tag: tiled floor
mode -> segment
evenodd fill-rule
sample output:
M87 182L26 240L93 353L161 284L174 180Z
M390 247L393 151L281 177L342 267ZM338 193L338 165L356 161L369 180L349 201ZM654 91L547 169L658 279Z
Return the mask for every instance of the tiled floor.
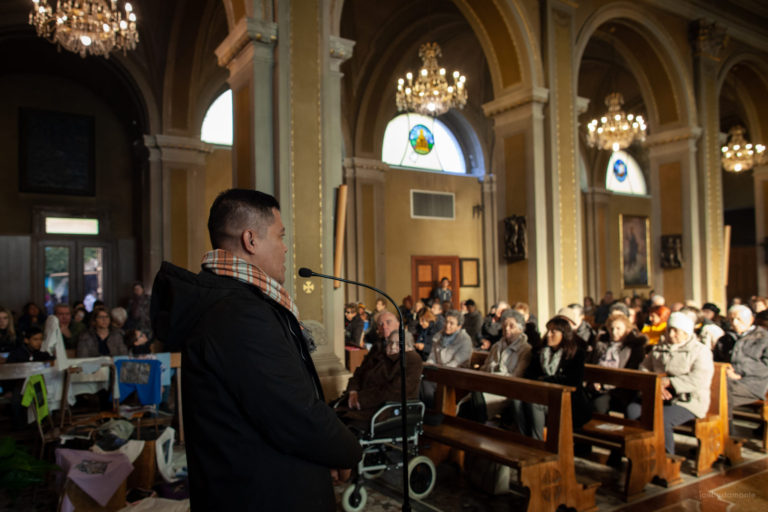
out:
M623 472L579 458L575 460L577 473L602 482L597 494L597 507L600 512L616 511L647 512L662 510L670 512L703 511L762 512L768 511L768 456L759 451L756 440L749 440L743 450L744 461L734 468L718 462L713 472L703 477L697 478L691 475L692 465L688 460L683 465L683 482L668 489L651 484L646 487L645 496L631 505L621 501L620 486ZM437 468L437 480L434 491L424 500L411 500L411 508L415 511L472 512L491 512L523 509L524 501L514 494L494 496L478 491L454 465L446 463ZM360 510L374 512L402 510L402 478L400 470L388 472L378 479L365 482L368 495L367 505ZM677 453L683 455L689 454L695 447L695 439L676 435ZM749 425L743 424L739 435L747 435ZM342 485L336 488L339 498L348 485Z

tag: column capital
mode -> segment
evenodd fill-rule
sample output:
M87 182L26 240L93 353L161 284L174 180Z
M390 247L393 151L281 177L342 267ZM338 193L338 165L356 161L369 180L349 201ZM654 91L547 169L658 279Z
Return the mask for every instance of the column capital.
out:
M729 41L729 37L723 27L714 22L703 19L699 19L693 22L693 34L692 45L695 57L705 58L715 62L720 62L722 52L726 47Z
M541 105L546 104L549 98L549 90L546 88L534 86L525 88L521 87L510 88L505 90L496 98L482 105L483 111L486 117L495 117L502 113L513 110L518 107L532 103Z
M354 47L356 43L355 41L333 35L329 35L329 50L331 69L334 71L339 71L341 64L352 57Z
M379 160L360 158L345 158L343 164L345 172L345 177L349 179L359 179L368 182L384 182L384 172L390 170L389 166Z
M213 146L203 142L199 139L169 135L157 134L157 135L144 135L144 143L150 152L150 160L156 159L165 163L178 163L196 165L198 166L205 165L205 156L213 151Z
M219 66L223 67L227 67L231 62L250 42L254 42L262 44L271 48L275 43L277 39L277 23L248 17L245 17L240 19L233 29L219 46L215 50Z
M688 126L680 128L667 130L647 136L644 146L649 150L649 157L658 157L673 153L692 151L696 151L696 144L702 133L701 127L697 126Z

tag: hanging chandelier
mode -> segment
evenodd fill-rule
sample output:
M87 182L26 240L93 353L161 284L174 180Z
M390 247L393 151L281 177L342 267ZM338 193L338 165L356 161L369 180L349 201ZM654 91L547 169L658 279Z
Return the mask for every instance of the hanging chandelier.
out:
M435 43L424 43L419 50L419 56L423 63L415 81L412 73L408 72L405 79L399 78L397 82L396 101L398 111L412 111L425 115L438 116L453 108L461 109L465 106L467 99L467 92L465 86L466 77L462 75L457 71L452 72L453 85L449 85L445 77L446 73L445 69L438 66L437 58L442 56L440 47Z
M589 146L604 150L618 151L627 147L635 140L645 141L646 125L641 115L626 114L621 108L624 102L623 97L620 93L615 92L608 95L604 101L609 110L599 119L593 119L588 125L587 141Z
M107 57L112 50L134 50L139 39L136 24L137 19L130 2L124 2L124 14L118 10L116 0L58 0L55 12L47 0L32 0L34 7L29 16L29 23L35 27L38 36L43 37L63 48L84 57L89 54Z
M754 144L748 143L744 137L745 128L736 124L729 131L730 140L727 145L721 148L722 155L721 160L724 170L736 173L749 170L755 165L760 165L766 162L765 146L761 144Z

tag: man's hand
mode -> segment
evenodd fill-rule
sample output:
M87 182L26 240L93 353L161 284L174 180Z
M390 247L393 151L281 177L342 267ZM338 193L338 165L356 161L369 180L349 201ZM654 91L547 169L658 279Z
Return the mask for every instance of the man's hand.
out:
M735 380L739 380L743 377L741 375L735 372L731 366L728 366L726 370L726 374L728 379Z
M350 477L351 473L351 469L331 469L330 471L333 482L333 485L335 485L348 481Z
M414 346L417 350L422 351L423 351L424 347L424 343L414 343Z
M671 386L670 378L664 377L661 381L662 391L661 389L662 400L671 400L673 397L672 393L667 389Z
M358 397L358 392L356 391L351 391L349 394L348 405L349 409L355 409L360 410L361 408Z
M491 344L489 340L485 339L482 339L481 341L480 348L484 350L486 350L490 349Z

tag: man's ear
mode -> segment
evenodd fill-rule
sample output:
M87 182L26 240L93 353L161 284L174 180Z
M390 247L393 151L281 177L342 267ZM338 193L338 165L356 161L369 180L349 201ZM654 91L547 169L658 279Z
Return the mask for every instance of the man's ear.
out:
M249 254L255 253L257 244L257 239L256 234L253 230L247 229L242 232L240 241L244 251Z

